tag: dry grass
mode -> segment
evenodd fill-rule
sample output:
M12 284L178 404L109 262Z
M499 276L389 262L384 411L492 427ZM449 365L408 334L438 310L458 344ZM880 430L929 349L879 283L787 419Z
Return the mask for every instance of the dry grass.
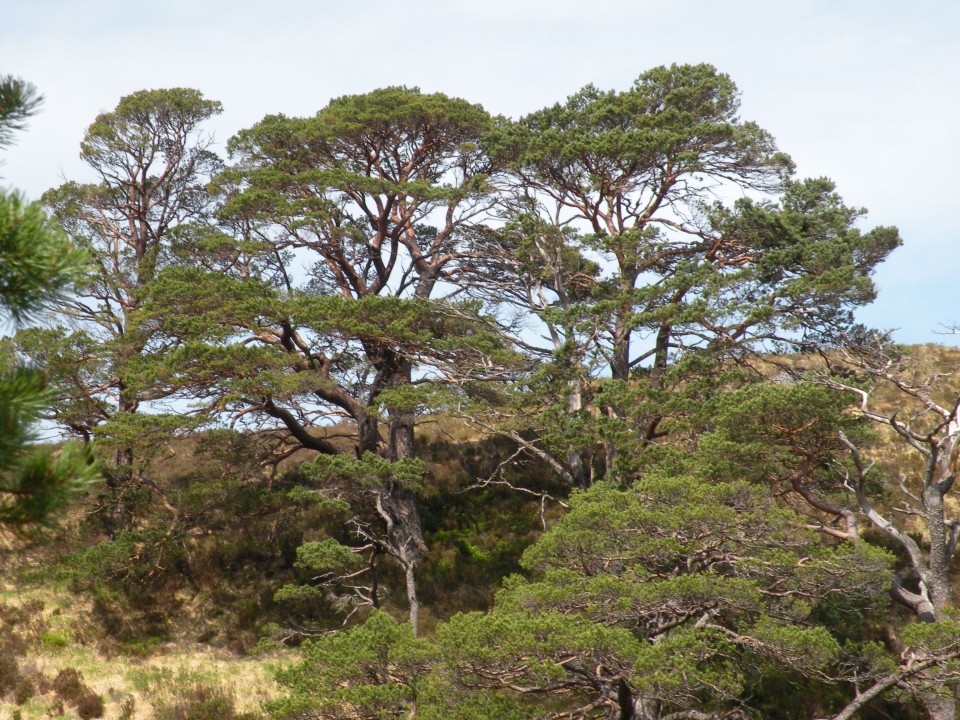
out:
M278 691L273 676L277 666L294 656L278 654L268 656L240 657L196 643L173 643L155 648L146 657L106 654L88 640L89 602L78 596L49 587L15 588L8 584L0 592L0 601L9 607L35 607L42 603L42 611L30 619L22 631L33 637L30 646L18 659L22 674L32 678L42 687L44 678L51 680L63 669L73 668L82 673L84 683L104 700L106 720L148 720L154 717L153 708L157 703L170 702L180 690L198 685L221 688L234 698L237 712L255 712ZM37 694L18 707L11 694L0 700L0 718L13 718L18 710L23 720L39 720L51 717L78 718L75 710L67 706L61 715L57 715L58 699L53 690Z

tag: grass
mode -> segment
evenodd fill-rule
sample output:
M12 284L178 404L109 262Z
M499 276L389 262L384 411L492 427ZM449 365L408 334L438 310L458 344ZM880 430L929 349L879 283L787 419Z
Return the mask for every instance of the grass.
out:
M277 687L273 677L278 665L293 657L292 652L267 656L243 657L196 643L171 643L159 645L146 657L103 652L95 643L84 641L90 634L85 626L90 610L88 600L47 585L13 589L7 586L0 593L1 602L8 608L43 608L17 627L0 628L8 633L15 632L28 639L28 646L18 654L21 673L32 678L38 693L18 707L11 692L0 700L0 717L38 720L56 717L81 719L76 710L68 705L58 714L62 704L48 682L60 672L71 668L80 672L87 687L104 700L105 720L150 720L157 706L172 703L186 690L200 686L219 689L232 699L237 713L259 713L262 704L276 694Z

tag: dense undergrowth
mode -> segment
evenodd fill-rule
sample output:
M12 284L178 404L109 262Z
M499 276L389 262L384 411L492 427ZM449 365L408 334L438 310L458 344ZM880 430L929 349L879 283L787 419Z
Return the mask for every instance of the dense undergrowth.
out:
M62 706L63 717L154 718L161 720L249 719L260 716L260 703L275 692L272 669L304 641L340 627L351 610L328 593L309 592L312 572L299 561L297 549L307 543L333 539L350 544L349 506L332 500L337 488L317 488L300 470L297 458L287 462L272 476L260 471L253 437L217 431L177 441L166 457L143 470L144 483L124 502L130 529L109 533L105 486L95 487L76 504L59 529L33 544L11 537L2 556L5 598L0 606L0 699L0 712L25 718L55 716ZM519 557L541 531L541 500L498 486L470 487L493 473L506 448L496 438L471 438L463 428L425 426L422 454L426 469L421 508L425 537L430 549L420 580L425 632L459 612L487 609L503 577L519 570ZM378 580L379 608L402 616L404 599L402 578L389 563L381 563ZM531 489L558 494L552 478L524 469L524 481ZM69 673L76 688L63 695L55 679ZM561 507L551 502L544 509L554 519ZM361 607L350 622L362 620L370 611Z

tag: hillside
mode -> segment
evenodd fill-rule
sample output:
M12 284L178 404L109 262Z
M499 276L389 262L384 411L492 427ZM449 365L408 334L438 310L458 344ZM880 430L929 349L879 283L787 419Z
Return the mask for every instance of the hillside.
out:
M277 668L297 661L301 641L334 630L346 616L352 626L369 612L369 607L353 606L360 614L347 613L327 595L279 590L309 581L311 572L298 563L297 547L329 536L346 540L342 511L303 492L310 484L299 468L309 453L290 458L272 475L257 468L252 437L214 432L173 441L168 454L143 472L152 485L136 498L136 524L109 540L102 524L102 488L94 487L76 502L58 528L38 543L9 535L4 538L0 630L3 660L0 710L8 717L154 718L166 720L260 717L262 704L279 693L274 676ZM520 554L540 536L541 492L561 499L567 492L547 470L529 462L510 466L502 479L527 488L527 494L499 486L469 489L513 455L511 442L482 436L450 419L427 419L418 432L426 479L419 493L425 537L430 551L420 577L425 635L457 613L488 609L503 577L520 570ZM916 456L887 429L874 433L865 452L887 472L912 484L920 469ZM947 376L960 362L960 350L930 345L910 348L917 377ZM386 563L380 568L378 606L400 618L405 611L401 577ZM889 388L875 393L883 413L911 412ZM561 505L552 500L543 505L550 527L564 513ZM809 358L788 359L796 367L814 368ZM905 530L920 532L910 515L902 517Z

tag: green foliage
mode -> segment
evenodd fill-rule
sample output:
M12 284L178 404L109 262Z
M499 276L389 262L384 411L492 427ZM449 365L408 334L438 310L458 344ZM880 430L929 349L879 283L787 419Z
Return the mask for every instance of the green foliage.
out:
M174 265L161 271L153 282L143 291L144 306L139 317L141 323L154 324L169 334L191 340L221 341L229 337L236 324L256 323L266 324L277 315L282 315L281 302L269 285L250 278L237 278L228 274L212 273L201 267Z
M335 633L304 646L304 662L278 673L278 682L292 690L289 696L268 706L272 716L280 718L295 717L305 711L322 713L328 717L371 717L385 718L402 716L416 699L419 687L429 666L430 651L426 642L415 640L408 626L398 624L382 613L374 613L365 624L340 633Z
M153 343L153 329L136 321L142 286L155 275L164 259L167 233L187 221L201 219L209 202L203 184L220 163L208 149L209 141L198 132L198 124L221 111L219 103L205 100L197 90L179 89L141 91L122 98L114 110L98 116L81 142L81 156L99 182L88 184L69 182L44 194L44 202L97 271L54 309L54 315L69 320L70 333L61 328L20 334L17 349L46 372L58 396L52 415L62 426L90 441L96 427L116 414L135 414L141 402L163 398L165 391L152 382L151 376L136 364L142 356L164 351ZM132 464L133 447L117 447L120 464ZM123 435L119 419L114 435Z
M408 625L398 624L382 613L376 612L363 624L304 645L304 661L278 672L278 682L290 690L287 696L266 704L272 718L314 717L335 718L405 718L414 713L416 717L431 720L526 720L538 717L535 705L526 701L458 687L441 667L442 646L432 641L414 638Z
M40 637L40 641L41 645L47 648L66 647L70 645L73 639L71 630L68 628L58 628L43 633Z
M12 195L0 199L0 306L17 321L57 298L72 327L22 330L12 345L41 370L13 369L0 388L0 522L28 527L49 517L89 471L88 456L69 446L53 457L27 454L31 423L45 412L113 458L107 488L61 567L76 592L90 593L101 632L130 654L145 653L178 635L239 650L303 641L300 658L277 674L288 694L268 706L272 717L483 719L828 715L845 702L830 678L876 679L902 667L879 642L896 622L880 600L890 580L891 555L865 542L824 541L848 510L842 480L852 469L842 438L865 438L844 397L809 384L762 383L751 355L840 337L855 308L875 297L870 273L901 242L895 228L862 229L864 210L846 206L829 179L799 180L769 133L739 117L739 92L729 77L704 64L653 68L622 93L588 86L565 101L511 123L460 99L398 86L335 99L312 118L269 116L229 141L233 165L225 169L198 128L221 106L183 88L135 92L91 124L80 151L100 181L64 184L44 197L81 252L67 247L41 211ZM243 719L229 693L184 676L137 680L146 687L166 683L179 691L154 706L159 720ZM957 626L952 618L902 634L909 651L953 673ZM447 412L503 434L462 443L425 441L424 419L442 425ZM21 84L6 126L0 102L0 143L30 110L29 88ZM68 294L83 256L100 269L75 296ZM69 630L45 630L36 641L47 649L75 641ZM809 518L795 513L786 491L818 499ZM80 675L60 681L70 702L83 695ZM18 660L0 670L22 680ZM409 606L412 625L390 618Z
M144 467L152 460L164 451L169 452L169 444L171 440L191 430L195 430L203 424L203 419L180 414L117 413L108 421L96 427L94 436L100 449L110 451L132 449L140 467Z
M395 461L385 459L368 452L358 459L344 455L320 456L300 467L310 480L321 483L344 481L357 487L373 489L393 484L410 489L415 490L422 484L424 470L423 463L417 458L406 458Z
M145 90L123 97L113 111L101 114L89 128L81 146L82 156L92 164L120 156L138 148L151 147L157 142L156 131L183 127L192 128L201 122L223 111L220 102L206 100L199 91L187 88L174 88L159 90Z
M789 167L789 159L776 153L771 136L750 123L739 123L736 115L739 105L737 89L728 76L718 73L709 65L659 67L640 76L629 92L603 92L589 85L562 103L532 114L516 125L502 126L486 137L487 147L496 155L503 155L521 167L530 167L546 177L562 178L574 189L589 192L602 187L599 173L577 163L586 156L609 158L612 170L629 178L634 186L641 184L635 180L653 176L655 167L668 163L678 165L677 174L718 172L721 168L743 172L758 180Z
M916 622L908 626L903 632L903 642L909 646L918 648L930 654L945 653L955 649L960 635L960 621L953 619L946 619L935 623ZM957 661L955 658L952 664L957 665Z
M312 571L339 571L355 569L362 565L362 560L354 553L334 540L328 539L321 542L313 542L304 544L297 549L297 566Z
M0 375L0 488L0 522L8 527L25 531L50 524L71 501L77 492L99 479L99 474L93 465L88 449L70 443L54 453L47 448L36 446L35 426L51 399L51 394L47 388L42 373L34 369L21 367Z
M883 553L830 552L819 546L794 514L775 507L762 490L743 484L706 484L691 478L655 477L628 489L601 483L571 498L571 512L524 555L524 566L543 574L535 583L515 579L505 585L493 614L474 618L481 628L492 628L493 636L471 627L479 639L462 661L490 676L514 673L515 682L549 692L550 682L576 685L585 696L583 702L610 701L589 684L578 684L578 670L602 666L610 677L625 676L635 697L671 709L719 707L743 694L748 683L756 683L766 672L816 675L839 657L840 646L825 627L808 627L812 602L829 597L834 589L821 576L828 573L839 591L870 597L880 591L890 559ZM523 657L542 657L543 669L527 668ZM821 577L807 579L805 572L818 567ZM466 647L466 637L458 636L452 647ZM548 633L542 625L554 623Z
M43 97L37 94L36 88L32 84L11 75L2 75L0 79L0 149L12 144L14 133L25 128L27 119L36 113L43 101Z
M869 603L884 587L891 558L873 547L824 547L793 512L777 507L762 488L744 483L706 483L693 478L662 475L627 488L603 482L573 496L569 513L524 554L524 566L535 574L532 582L516 576L505 582L492 612L458 615L439 627L435 647L416 641L385 617L373 616L364 625L310 645L305 663L280 676L292 695L274 708L279 718L310 711L334 717L361 717L369 702L387 717L399 716L416 702L417 712L432 718L437 697L456 697L469 708L478 689L484 698L499 697L517 717L540 717L551 709L616 705L624 696L664 712L731 707L752 688L784 674L812 682L841 659L841 646L827 628L813 623L815 607L837 594ZM445 686L440 695L431 695L432 682ZM422 662L415 672L403 668Z
M870 302L876 297L870 275L877 264L899 246L901 241L896 228L878 227L863 233L854 225L867 213L864 209L846 207L830 179L819 178L787 182L778 203L759 203L746 199L737 202L732 211L717 207L711 222L723 235L755 251L756 260L732 277L741 288L732 300L754 304L746 317L772 333L802 329L811 341L819 333L829 332L852 323L851 308ZM821 308L818 312L809 312L814 307Z
M484 148L508 169L511 182L528 200L507 228L487 236L497 261L487 274L496 278L490 301L537 314L551 343L540 351L543 362L517 402L514 425L538 437L579 486L602 474L625 479L643 465L653 440L678 436L702 404L726 384L725 373L752 353L835 335L852 321L852 309L874 298L871 271L901 242L895 228L857 229L865 211L845 206L829 179L793 180L791 160L778 151L770 133L738 118L739 94L730 78L705 64L658 67L643 74L627 92L606 92L589 85L562 103L533 113L517 122L500 121L484 138ZM750 197L727 206L715 200L718 185Z
M26 366L8 367L0 377L0 523L23 530L49 523L70 501L76 492L98 478L85 449L70 445L53 454L48 449L32 446L36 441L35 425L54 401L42 372ZM38 205L25 205L17 195L0 194L0 303L17 322L38 313L47 305L57 301L85 271L82 256L69 246L64 235L53 228Z
M57 566L73 591L93 595L95 620L90 631L110 645L118 644L127 652L153 653L158 642L185 635L236 650L246 650L257 643L269 624L279 628L278 635L289 637L289 628L326 628L342 621L342 612L324 597L274 599L278 588L299 582L309 571L295 567L298 547L308 540L332 538L349 541L341 526L351 507L342 500L326 497L297 473L286 473L271 481L263 476L256 457L263 451L254 438L234 431L207 431L192 439L168 440L172 451L141 470L154 479L151 486L132 483L125 496L141 519L137 529L116 531L108 540L98 533L99 520L92 506L84 534L71 541L71 551ZM190 615L184 615L185 598L192 598Z
M14 342L17 352L29 359L30 363L43 369L49 386L53 389L50 409L59 422L86 440L90 439L93 429L106 413L105 407L109 407L108 401L99 394L86 394L79 386L95 386L104 381L103 351L94 337L83 331L70 331L62 327L21 328L17 333Z
M843 460L847 453L840 439L840 432L854 439L864 436L864 423L848 413L851 398L830 389L806 383L783 385L760 382L717 396L704 409L704 415L709 417L711 430L700 437L699 446L701 451L696 457L697 472L707 478L717 480L740 478L754 482L771 483L779 487L801 479L806 483L815 476L820 477L822 490L836 485L838 480L827 471L829 465Z
M66 298L74 287L87 275L86 255L70 244L66 235L44 211L40 203L28 203L20 193L0 189L0 305L15 321L21 322L39 315L44 309L52 307Z
M22 531L47 524L68 504L75 492L96 479L88 454L80 448L68 446L56 454L32 446L36 441L34 426L54 401L43 374L35 369L21 365L14 367L9 357L5 357L0 377L0 524ZM86 256L71 245L64 233L54 225L38 203L28 203L16 192L0 190L0 309L17 324L34 318L65 300L87 273ZM11 76L1 76L0 81L0 147L9 145L12 131L22 129L25 119L35 112L41 100L33 86Z

